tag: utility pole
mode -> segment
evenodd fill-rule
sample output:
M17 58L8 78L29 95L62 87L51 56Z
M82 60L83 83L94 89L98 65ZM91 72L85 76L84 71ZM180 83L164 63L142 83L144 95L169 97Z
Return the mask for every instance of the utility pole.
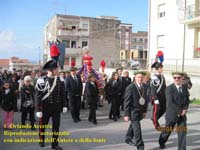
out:
M182 63L182 72L184 72L185 56L185 44L186 40L185 42L186 36L186 24L184 24L184 28L183 41L183 50ZM184 15L186 20L187 11L186 13L187 9L186 6L187 8L186 0L185 1L185 10Z

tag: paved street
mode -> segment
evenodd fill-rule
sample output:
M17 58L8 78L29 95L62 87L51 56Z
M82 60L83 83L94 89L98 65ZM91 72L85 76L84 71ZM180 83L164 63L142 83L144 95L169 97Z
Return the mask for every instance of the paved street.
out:
M63 139L69 139L74 140L71 144L68 140L68 143L60 143L60 146L65 150L126 150L132 150L137 148L132 147L124 143L124 139L126 131L128 127L129 123L124 122L122 118L117 122L113 122L112 120L108 120L108 111L109 105L105 103L105 107L98 109L97 113L98 125L94 125L87 121L88 114L88 110L82 110L81 117L82 121L79 123L73 123L71 116L69 112L66 114L62 114L61 127L61 132L67 130L71 134L67 136L59 136ZM200 106L191 106L188 115L188 123L187 146L187 150L199 150L200 148ZM157 150L159 149L157 141L159 136L159 132L154 131L152 123L150 119L150 110L147 116L142 122L143 133L143 137L145 145L145 150ZM51 149L50 143L46 144L45 148L39 148L38 143L3 143L3 138L10 138L9 136L0 136L1 142L4 144L1 144L1 150L46 150ZM170 138L166 146L166 150L177 150L177 134L173 133ZM15 124L20 124L21 119L20 118L20 114L19 112L15 114ZM21 136L22 137L28 139L32 138L36 139L39 137L35 135L33 136ZM1 135L3 135L2 119L1 119L0 126L0 131ZM29 129L23 129L22 132L32 131ZM13 129L12 132L20 131L21 129ZM0 119L2 116L2 109L0 112ZM164 123L164 118L161 118L161 122ZM20 138L20 136L16 136L13 138ZM50 132L50 129L46 130Z

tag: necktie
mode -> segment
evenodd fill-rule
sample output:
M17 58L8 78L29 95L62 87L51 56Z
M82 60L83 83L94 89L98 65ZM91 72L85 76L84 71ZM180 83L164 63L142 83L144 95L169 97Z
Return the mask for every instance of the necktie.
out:
M76 76L74 76L74 80L75 80L77 85L78 85L78 81Z
M182 87L179 87L178 90L179 93L182 93Z

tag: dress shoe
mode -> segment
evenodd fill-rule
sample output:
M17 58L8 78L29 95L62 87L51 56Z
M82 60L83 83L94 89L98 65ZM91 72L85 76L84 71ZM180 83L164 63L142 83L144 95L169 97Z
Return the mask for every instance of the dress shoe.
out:
M59 150L64 150L59 146L52 146L52 149Z
M136 145L135 144L131 139L126 139L125 142L126 143L132 146Z
M44 142L39 142L39 146L42 147L46 146L45 145Z
M31 127L31 130L36 131L36 128L35 127Z
M108 117L110 118L108 119L113 120L113 117L111 116Z
M76 120L74 120L73 119L74 123L78 123L80 121Z
M77 120L79 121L83 121L79 118Z
M95 121L97 120L93 121L93 124L97 125L97 121Z
M92 122L92 119L88 118L88 121Z
M159 141L159 145L161 149L165 149L165 145L161 140L160 138Z
M118 118L113 118L113 122L114 120L116 123L117 119Z

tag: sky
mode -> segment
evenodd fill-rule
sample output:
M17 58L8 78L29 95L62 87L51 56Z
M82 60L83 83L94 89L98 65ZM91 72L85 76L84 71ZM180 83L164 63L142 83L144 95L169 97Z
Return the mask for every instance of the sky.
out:
M101 16L115 16L124 23L131 23L133 26L133 32L142 31L147 31L148 19L148 0L6 0L2 0L0 6L0 58L9 58L15 56L22 58L26 58L32 60L37 61L42 57L42 53L43 31L44 27L52 17L56 14L63 14L72 15L94 17Z

